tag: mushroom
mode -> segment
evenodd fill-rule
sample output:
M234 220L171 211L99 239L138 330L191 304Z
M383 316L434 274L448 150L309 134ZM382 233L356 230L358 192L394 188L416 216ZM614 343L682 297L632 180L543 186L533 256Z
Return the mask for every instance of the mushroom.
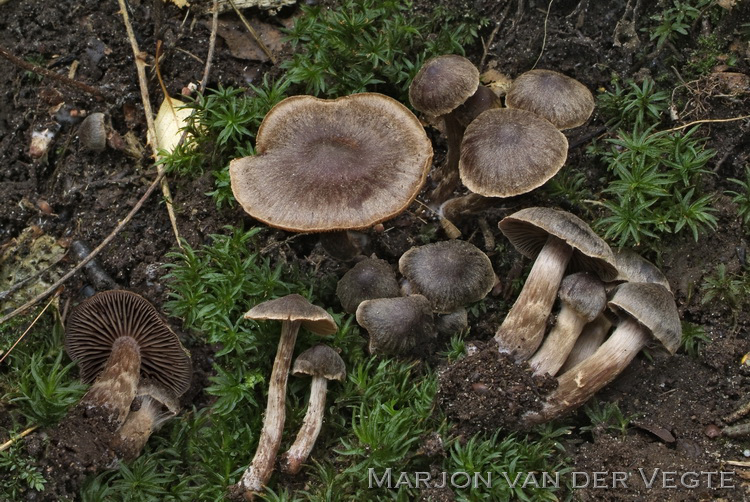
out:
M565 361L585 325L599 316L606 307L607 300L605 288L603 282L596 277L586 272L581 272L566 276L561 282L558 294L561 302L561 308L555 324L539 349L529 361L529 365L533 368L535 373L555 375Z
M541 69L535 69L522 74L514 80L506 97L506 107L527 110L547 120L559 129L567 129L579 126L585 123L593 111L595 104L593 96L587 87L575 79L554 71Z
M448 313L485 297L495 284L495 276L491 262L485 253L469 242L458 240L450 240L414 247L403 254L399 260L399 270L408 282L410 291L424 296L431 302L433 312Z
M563 365L559 370L557 374L562 374L575 366L593 354L601 345L604 341L612 325L609 315L605 311L595 319L584 326L580 334Z
M359 325L368 331L369 337L369 353L374 354L403 355L413 349L426 338L433 338L435 333L431 306L429 300L421 295L416 294L402 297L373 299L361 302L356 312L356 319Z
M336 351L325 345L317 345L300 354L294 364L292 372L295 376L301 376L308 375L312 377L310 395L308 406L303 422L294 442L287 452L282 455L280 462L282 472L294 475L298 473L302 465L309 457L321 429L325 410L327 384L328 380L344 381L346 374L346 370L344 362Z
M434 204L438 205L448 198L459 182L458 170L460 147L465 128L480 112L500 105L496 96L490 89L480 85L479 70L465 57L457 55L442 55L426 60L410 84L409 93L409 101L415 109L430 116L442 118L444 123L447 142L447 160L442 169L435 173L435 179L440 182L430 197Z
M608 245L590 229L584 221L570 213L545 207L534 207L521 210L503 219L499 224L499 228L520 253L528 257L536 259L519 296L496 333L494 338L503 352L515 352L517 360L526 360L535 352L543 339L547 320L552 308L562 278L569 263L575 270L592 271L605 281L613 279L617 272L612 263L612 252Z
M189 354L182 346L177 336L161 318L154 307L145 299L134 293L121 290L111 290L99 293L84 301L73 311L67 323L65 342L66 350L73 361L79 365L81 378L84 382L95 381L82 400L83 405L107 408L117 423L121 424L125 421L136 393L140 378L144 377L152 380L178 396L183 394L189 386L192 370Z
M113 449L118 453L118 457L127 461L137 458L150 436L162 426L164 422L177 415L179 411L179 404L177 396L170 390L159 384L147 381L141 381L129 413L125 421L112 442Z
M293 294L258 304L244 315L245 319L281 321L281 333L270 379L267 405L263 426L254 458L233 490L241 492L247 499L252 499L255 493L261 492L272 474L274 464L281 440L285 419L286 390L289 370L298 331L301 326L318 335L329 335L336 332L337 326L330 314L320 307L314 305L300 295Z
M355 313L360 303L365 300L378 298L397 297L400 293L395 273L389 264L384 260L373 258L366 258L358 263L352 268L338 281L336 293L345 311L349 313Z
M229 168L232 190L236 199L249 215L271 226L294 232L328 232L367 228L397 215L411 203L425 182L433 155L431 143L419 121L407 108L394 99L378 93L362 93L331 100L320 99L309 96L294 96L284 99L270 110L261 124L256 137L256 155L232 160Z
M630 282L619 284L607 306L619 316L619 323L614 331L593 355L558 377L558 388L549 394L541 411L528 414L523 420L528 424L543 423L561 416L586 402L592 395L615 379L652 337L658 339L671 355L675 353L679 346L681 338L681 325L678 312L672 294L665 288L659 284Z
M468 314L465 308L462 307L452 312L444 314L439 314L435 316L434 323L437 334L441 336L452 336L452 335L465 333L468 329Z

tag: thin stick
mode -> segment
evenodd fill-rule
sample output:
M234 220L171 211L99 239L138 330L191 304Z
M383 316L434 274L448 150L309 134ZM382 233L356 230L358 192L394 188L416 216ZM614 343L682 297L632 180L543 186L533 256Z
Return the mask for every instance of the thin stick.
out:
M87 93L95 96L100 100L111 101L101 90L59 74L47 69L23 60L15 56L2 46L0 46L0 57L4 58L20 68L55 80L69 86L74 87Z
M276 60L275 58L266 45L262 41L257 33L244 16L235 4L233 0L228 0L230 4L239 18L250 34L264 53L269 59L272 64L276 66Z
M135 205L128 214L106 238L87 256L78 263L74 268L46 290L38 295L34 298L12 312L0 318L0 325L19 314L23 312L45 298L79 271L88 263L96 257L133 218L164 177L164 173L159 173L142 197Z
M15 442L31 433L39 427L39 425L35 425L28 428L16 436L13 437L1 445L0 446L0 452L5 450L12 446Z
M723 461L724 464L733 466L742 467L750 467L750 462L746 461L738 461L726 460L728 461Z
M148 91L148 87L146 75L146 64L144 60L145 56L139 49L132 26L127 13L127 8L125 4L125 0L118 0L119 7L134 56L137 71L142 102L147 123L147 138L148 142L151 146L153 159L158 158L158 142L155 129L154 116L151 106ZM162 193L164 197L169 217L178 246L182 248L175 214L173 209L171 193L168 184L164 175L164 168L161 164L157 164L156 167L161 180L161 185Z
M550 0L548 6L545 17L544 22L544 33L541 50L537 59L531 69L535 68L539 62L543 54L546 47L547 38L548 32L548 22L551 6L554 0Z
M672 132L684 129L689 127L693 125L697 125L705 123L716 123L729 122L741 120L750 118L750 115L744 115L742 116L724 119L706 119L693 121L686 124L669 129L664 130L656 132L649 136L650 137L659 134L668 132Z
M22 340L37 322L52 303L54 299L53 297L45 306L42 310L30 324L27 328L19 337L8 350L0 359L1 364L10 354L14 349Z
M218 27L218 0L213 0L213 13L211 31L209 42L209 47L204 70L203 77L200 83L200 92L203 93L207 85L210 71L215 50L215 44Z

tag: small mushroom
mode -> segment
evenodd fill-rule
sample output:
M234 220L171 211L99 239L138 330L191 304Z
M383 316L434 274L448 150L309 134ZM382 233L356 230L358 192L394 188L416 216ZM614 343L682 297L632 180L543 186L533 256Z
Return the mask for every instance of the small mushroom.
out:
M409 283L409 291L423 295L430 300L433 312L448 313L485 297L490 291L495 283L495 276L491 262L487 255L469 242L458 240L450 240L414 247L403 254L399 260L399 270Z
M606 306L607 300L604 283L596 277L585 272L568 275L562 280L558 294L561 304L561 308L555 324L539 349L531 358L529 362L535 373L555 375L565 361L585 325L593 320L602 313Z
M586 86L574 79L555 71L540 69L535 69L522 74L514 80L506 97L506 107L511 108L523 109L534 113L550 122L559 129L567 129L579 126L585 123L592 113L595 105L593 95Z
M121 290L112 290L99 293L84 301L73 311L67 323L65 345L67 353L79 366L82 381L94 383L81 401L86 405L101 407L110 410L115 421L120 424L125 421L136 393L139 380L143 377L150 379L164 387L177 396L182 395L189 386L192 369L189 354L182 346L177 336L161 318L154 307L145 299L134 293Z
M681 325L678 312L672 294L661 285L650 283L631 283L622 284L616 288L607 306L619 316L619 323L614 331L593 355L558 377L558 388L549 394L541 411L528 414L523 419L528 424L543 423L561 416L581 405L599 390L616 378L629 364L641 349L654 337L673 355L679 346L681 338Z
M81 123L78 130L78 134L81 146L85 149L95 152L101 152L105 150L107 141L107 131L104 113L96 112L88 115Z
M431 307L429 300L421 295L416 294L402 297L373 299L361 302L356 313L356 319L359 325L368 331L369 337L369 350L371 354L403 355L415 348L421 342L435 335L434 324Z
M306 413L303 422L294 442L287 452L281 456L280 463L282 472L294 475L298 473L302 465L310 455L321 429L325 410L327 384L328 380L344 381L346 374L346 370L344 362L336 351L325 345L317 345L299 355L294 364L292 372L295 376L302 376L307 375L312 377L310 396Z
M150 436L162 426L168 420L177 415L179 408L178 398L168 389L159 384L146 381L139 384L134 403L137 403L137 410L132 406L128 416L112 442L113 449L118 453L118 457L127 461L137 458Z
M245 319L281 321L281 333L270 379L267 406L262 429L256 452L251 464L244 473L241 479L232 490L242 493L246 499L252 499L255 494L262 491L270 478L281 440L285 419L286 390L289 370L298 332L301 326L318 335L329 335L336 332L337 326L330 314L320 307L314 305L300 295L293 294L258 304L244 315Z
M366 258L358 263L351 269L344 274L337 284L336 294L346 312L355 313L360 303L365 300L380 298L397 297L400 293L395 272L385 260L374 258Z
M464 333L468 330L468 314L466 309L462 307L450 313L436 315L434 321L435 328L438 335L443 336L451 336Z
M494 336L502 352L515 352L517 360L526 360L537 350L544 336L547 319L552 309L558 288L569 263L574 270L592 271L605 281L613 279L617 273L612 263L612 252L608 245L590 229L586 223L576 216L566 212L544 207L534 207L521 210L503 219L499 224L499 228L519 252L530 258L536 258L522 291Z

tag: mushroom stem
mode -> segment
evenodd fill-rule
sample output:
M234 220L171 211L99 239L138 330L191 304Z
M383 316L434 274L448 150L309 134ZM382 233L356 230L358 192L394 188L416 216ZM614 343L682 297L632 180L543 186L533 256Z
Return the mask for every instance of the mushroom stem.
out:
M301 321L283 321L281 334L270 380L266 413L257 449L251 464L244 473L239 483L247 500L252 500L255 493L261 492L271 476L278 450L280 446L285 419L286 386L294 348Z
M443 115L445 127L447 146L447 156L446 163L434 173L433 178L439 183L430 195L430 199L433 206L439 206L450 197L452 193L460 183L460 178L458 169L460 156L460 149L465 129L465 126L461 124L453 112Z
M579 315L574 309L563 303L555 325L545 339L542 345L529 361L530 366L534 369L534 373L539 375L547 373L551 375L555 375L567 358L586 322L585 318Z
M307 410L301 427L294 442L287 452L280 458L281 470L288 474L297 474L310 454L322 427L326 400L327 378L320 376L312 376L311 391Z
M558 373L563 373L572 368L593 354L604 341L608 332L612 325L607 315L601 314L594 320L586 325L583 329L564 364L560 369Z
M526 360L535 352L543 339L547 320L554 304L559 286L573 251L564 241L550 234L538 256L528 276L525 284L519 296L496 333L494 338L502 352L514 353L517 360Z
M89 406L97 406L109 409L117 423L122 424L127 416L132 402L136 395L141 363L141 356L138 342L130 336L123 336L116 339L112 345L112 349L102 372L82 399L82 403Z
M626 317L620 323L608 340L604 342L594 354L570 370L558 377L558 387L547 396L546 402L541 411L525 415L524 422L528 425L532 425L547 422L561 416L583 404L594 394L613 380L626 368L641 349L646 345L651 336L648 330L634 318Z

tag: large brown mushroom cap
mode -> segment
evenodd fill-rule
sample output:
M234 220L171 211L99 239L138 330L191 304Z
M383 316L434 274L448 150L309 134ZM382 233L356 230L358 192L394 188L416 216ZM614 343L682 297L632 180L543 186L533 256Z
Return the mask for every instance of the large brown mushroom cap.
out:
M311 303L305 298L298 294L291 294L283 297L263 302L255 306L243 315L245 319L262 320L293 321L301 321L302 326L314 333L320 335L329 335L335 333L338 329L336 323L328 312L322 308Z
M431 58L424 63L412 81L409 90L409 101L415 109L430 115L437 116L449 113L462 104L476 92L479 86L479 71L467 58L457 55L442 55Z
M490 197L510 197L528 192L542 185L556 174L564 164L567 158L568 143L566 137L549 122L529 111L505 108L488 110L480 114L466 129L461 147L459 169L461 181L471 192Z
M412 292L420 294L430 300L433 311L447 313L484 298L492 288L495 282L495 276L491 262L485 253L469 242L458 240L438 242L412 248L402 255L399 261L399 271L408 280Z
M365 228L397 215L411 203L424 183L433 155L431 143L419 121L407 108L394 99L375 93L362 93L331 100L325 100L307 96L293 96L282 101L272 108L264 119L257 134L256 149L257 155L233 160L230 164L231 185L235 197L247 213L266 224L289 231L312 232Z
M151 303L135 293L121 290L112 290L99 293L81 303L71 314L66 327L65 347L71 359L79 365L81 378L84 382L92 382L102 370L111 352L113 343L120 337L131 337L138 343L141 357L141 374L165 387L178 396L183 394L190 385L192 370L189 354L181 344L178 337L161 318Z
M536 114L550 122L559 129L566 129L579 126L586 122L593 111L595 104L593 96L587 87L578 81L555 71L538 69L526 72L515 79L506 97L506 105L510 108L527 110Z
M358 306L364 300L399 296L400 292L395 272L385 260L374 258L366 258L358 263L351 269L338 281L336 293L345 311L349 313L355 313Z
M670 291L660 284L629 282L618 286L608 304L609 308L621 315L625 314L635 319L665 346L670 353L674 354L679 347L682 335L681 324L673 296Z
M614 280L618 272L613 264L614 258L611 248L581 219L570 213L546 207L533 207L523 209L503 219L498 226L519 252L530 258L535 258L547 241L550 234L566 242L574 250L569 264L574 270L593 271L604 281Z
M319 344L305 351L299 355L295 361L292 372L296 376L306 375L313 376L322 377L328 380L332 380L343 381L346 376L346 369L344 361L336 351L327 345Z

